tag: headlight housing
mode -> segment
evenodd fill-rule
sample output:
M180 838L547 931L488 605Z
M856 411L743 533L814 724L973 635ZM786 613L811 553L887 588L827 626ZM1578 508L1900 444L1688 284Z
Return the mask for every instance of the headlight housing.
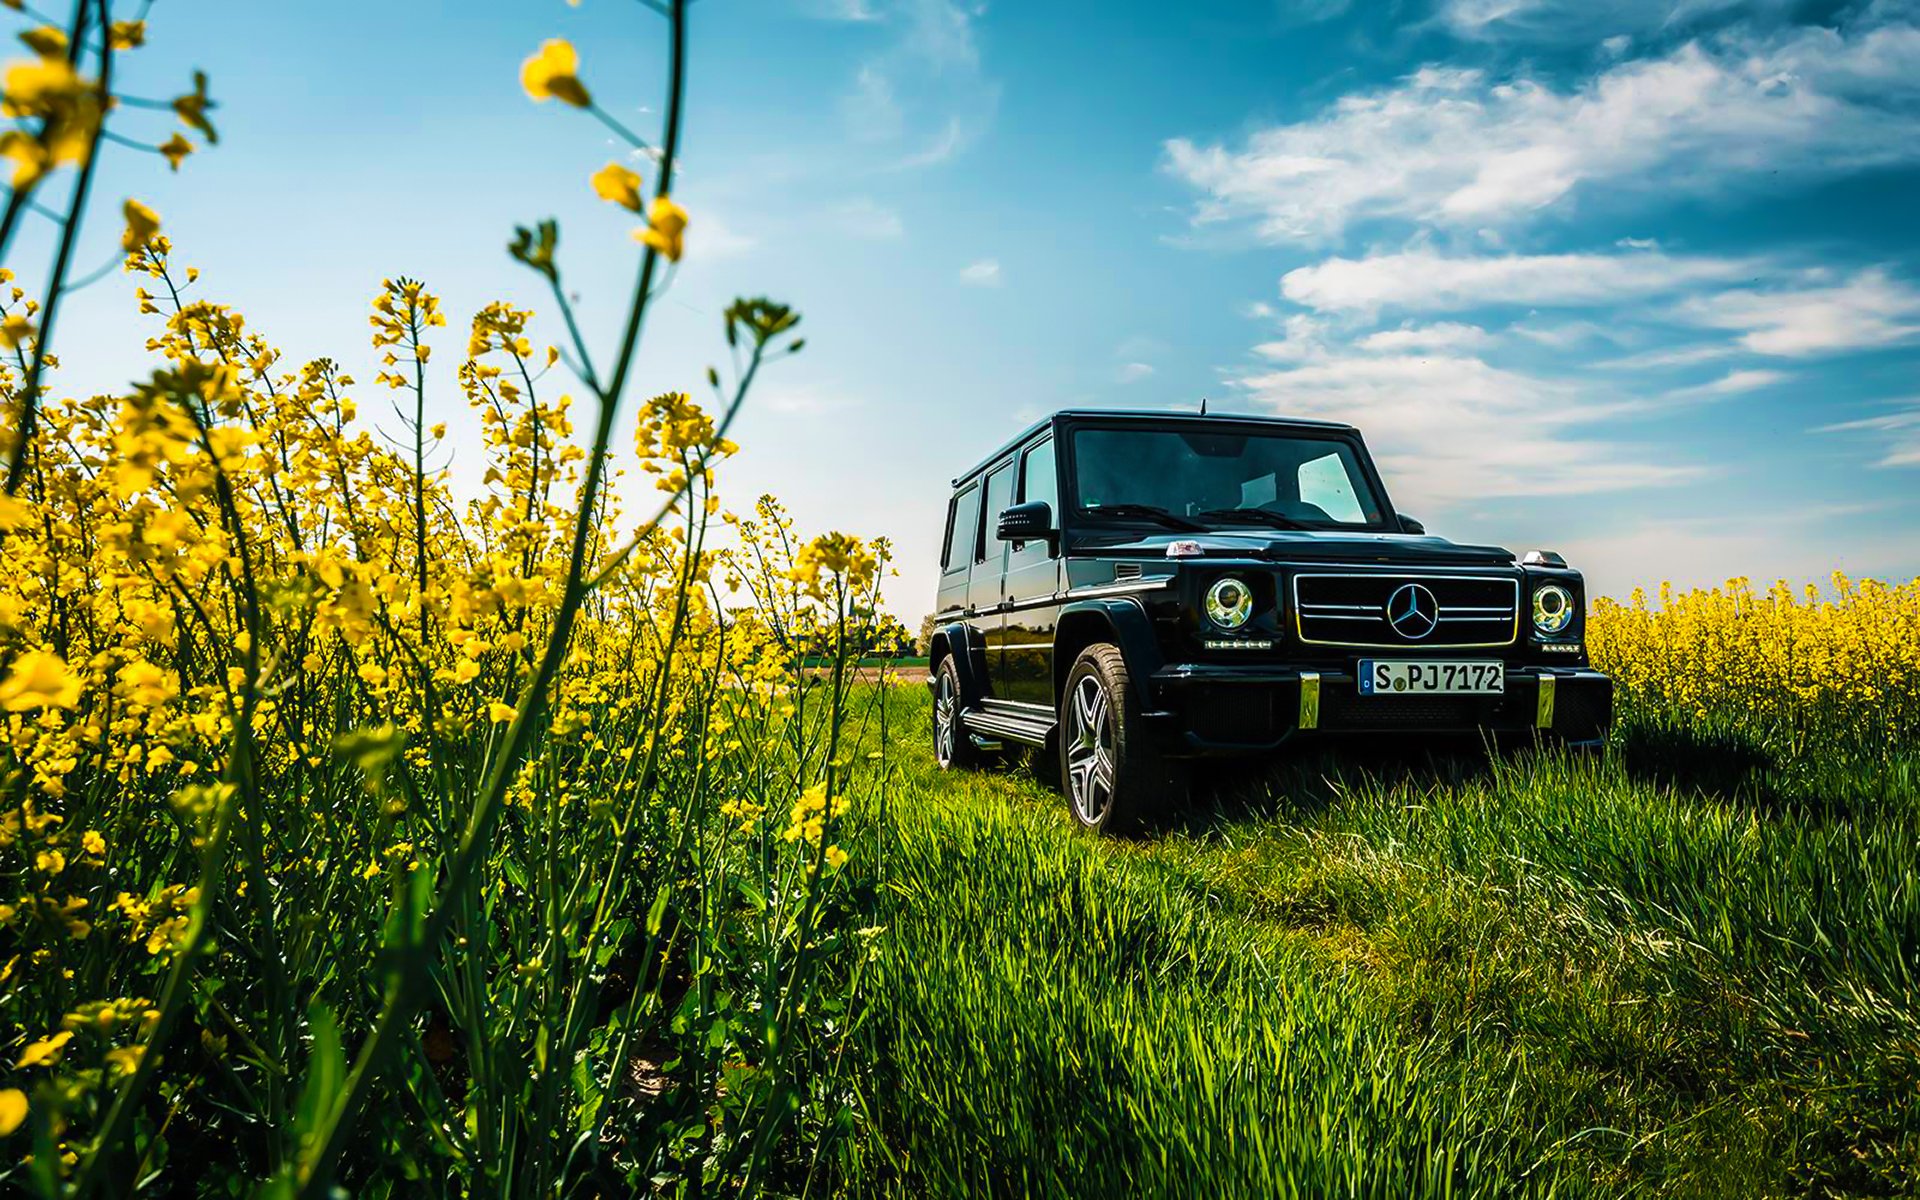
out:
M1212 583L1205 596L1205 610L1209 620L1222 629L1236 629L1246 623L1252 612L1252 587L1244 580L1235 576L1223 576Z
M1549 583L1538 587L1533 594L1533 625L1538 632L1549 635L1556 635L1566 630L1571 624L1575 615L1575 605L1572 593L1562 585Z

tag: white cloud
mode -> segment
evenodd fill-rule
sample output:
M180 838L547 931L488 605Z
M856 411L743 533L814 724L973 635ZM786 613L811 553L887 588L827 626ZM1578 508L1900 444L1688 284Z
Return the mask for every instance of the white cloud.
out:
M1763 590L1779 577L1796 586L1827 581L1835 568L1859 577L1880 577L1907 567L1882 539L1861 531L1858 521L1834 520L1836 514L1787 511L1761 515L1750 512L1700 517L1666 516L1595 536L1566 538L1559 547L1584 573L1595 593L1624 601L1633 587L1644 587L1656 604L1659 582L1668 580L1679 590L1724 587L1731 578L1746 577Z
M898 212L867 197L857 197L833 206L827 213L827 224L847 237L878 241L897 240L905 236L904 224Z
M1621 409L1569 383L1503 369L1468 354L1383 355L1330 352L1303 353L1297 365L1245 374L1234 383L1258 405L1290 415L1351 421L1366 431L1395 490L1416 505L1450 505L1490 496L1571 495L1673 485L1697 478L1703 471L1693 466L1660 462L1657 452L1592 437L1589 430Z
M1604 368L1630 371L1667 369L1691 366L1726 358L1739 353L1739 347L1729 343L1708 343L1665 347L1624 357L1599 362L1593 365Z
M1414 352L1425 350L1472 350L1486 347L1496 339L1478 325L1450 322L1441 322L1427 325L1404 324L1396 329L1378 331L1361 338L1356 344L1361 350L1375 351Z
M813 0L804 7L808 14L820 19L853 22L870 22L879 20L883 16L872 0Z
M1920 468L1920 397L1905 406L1886 414L1817 427L1813 432L1871 434L1879 455L1871 465L1882 468Z
M1498 80L1479 70L1426 66L1387 88L1344 96L1312 118L1255 131L1239 149L1175 138L1164 145L1168 171L1206 193L1195 214L1195 223L1247 219L1270 242L1334 239L1355 223L1385 219L1472 230L1514 225L1574 197L1583 188L1604 186L1610 196L1638 190L1659 198L1726 191L1740 179L1764 172L1812 178L1866 167L1920 162L1920 27L1894 22L1836 30L1805 28L1767 39L1730 35L1682 46L1661 56L1613 63L1576 89L1564 90L1526 75Z
M1155 370L1152 365L1142 362L1130 362L1122 365L1116 373L1115 381L1120 384L1130 384L1154 375Z
M1713 328L1741 331L1738 342L1749 351L1774 356L1799 356L1888 345L1920 336L1920 291L1892 277L1882 268L1861 270L1843 282L1826 286L1731 290L1687 299L1677 309L1681 318Z
M1296 303L1322 311L1372 311L1387 307L1420 311L1450 311L1486 305L1563 306L1599 305L1673 292L1702 283L1751 278L1757 265L1747 260L1711 257L1672 257L1659 252L1637 251L1615 254L1574 253L1543 255L1446 256L1425 248L1353 259L1337 257L1287 272L1281 282L1282 295Z
M1598 341L1618 341L1621 335L1620 330L1582 319L1548 320L1528 319L1509 325L1506 331L1540 345L1562 350Z
M976 286L998 286L1001 282L1001 267L996 259L984 259L969 264L960 271L959 276L963 283Z
M756 245L756 239L740 232L725 222L710 208L701 211L698 223L689 222L685 235L687 243L696 256L696 261L707 261L744 254Z
M770 388L763 394L756 394L754 404L771 412L792 415L815 415L857 407L858 402L850 392L842 388L815 383L796 383Z
M1602 39L1607 43L1629 42L1633 33L1656 34L1682 30L1738 9L1751 16L1753 11L1786 8L1782 0L1607 0L1602 4L1589 0L1444 0L1437 14L1437 20L1458 37L1480 40L1525 40L1559 42L1589 42Z
M893 39L858 68L851 91L842 100L842 112L854 140L884 148L894 156L884 169L897 170L937 165L956 156L985 130L997 107L998 87L984 77L974 26L984 6L957 0L834 0L824 15L889 29Z
M1682 399L1698 398L1709 399L1739 394L1773 386L1789 378L1788 373L1767 369L1732 370L1720 378L1706 383L1678 389L1668 394L1669 398Z

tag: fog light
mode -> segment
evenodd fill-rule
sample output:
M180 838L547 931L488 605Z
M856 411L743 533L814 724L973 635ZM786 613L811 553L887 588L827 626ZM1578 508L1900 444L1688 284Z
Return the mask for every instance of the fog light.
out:
M1214 581L1206 595L1206 612L1209 619L1216 625L1224 629L1235 629L1244 624L1252 613L1252 594L1249 585L1238 577L1228 576Z
M1574 617L1574 600L1569 590L1557 584L1547 584L1538 588L1533 595L1533 624L1540 633L1551 635L1559 634L1569 627Z

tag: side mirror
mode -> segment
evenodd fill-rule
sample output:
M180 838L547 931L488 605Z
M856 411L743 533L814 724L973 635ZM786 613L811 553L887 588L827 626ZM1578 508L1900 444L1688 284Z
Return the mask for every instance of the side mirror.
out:
M997 536L999 540L1018 543L1046 539L1053 531L1051 508L1045 501L1030 501L1007 508L998 515Z
M1418 520L1405 514L1399 514L1398 519L1403 532L1416 535L1420 535L1426 532L1424 524Z

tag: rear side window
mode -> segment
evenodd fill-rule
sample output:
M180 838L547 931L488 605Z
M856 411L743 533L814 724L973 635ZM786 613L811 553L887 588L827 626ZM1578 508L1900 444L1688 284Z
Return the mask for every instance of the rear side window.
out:
M996 522L1000 513L1012 505L1013 465L1010 461L1003 464L988 477L986 489L986 509L987 519L990 527ZM983 545L978 556L982 562L986 558L986 552Z
M980 490L977 485L969 487L957 495L950 505L950 517L942 566L948 571L963 569L973 561L977 549L980 507Z

